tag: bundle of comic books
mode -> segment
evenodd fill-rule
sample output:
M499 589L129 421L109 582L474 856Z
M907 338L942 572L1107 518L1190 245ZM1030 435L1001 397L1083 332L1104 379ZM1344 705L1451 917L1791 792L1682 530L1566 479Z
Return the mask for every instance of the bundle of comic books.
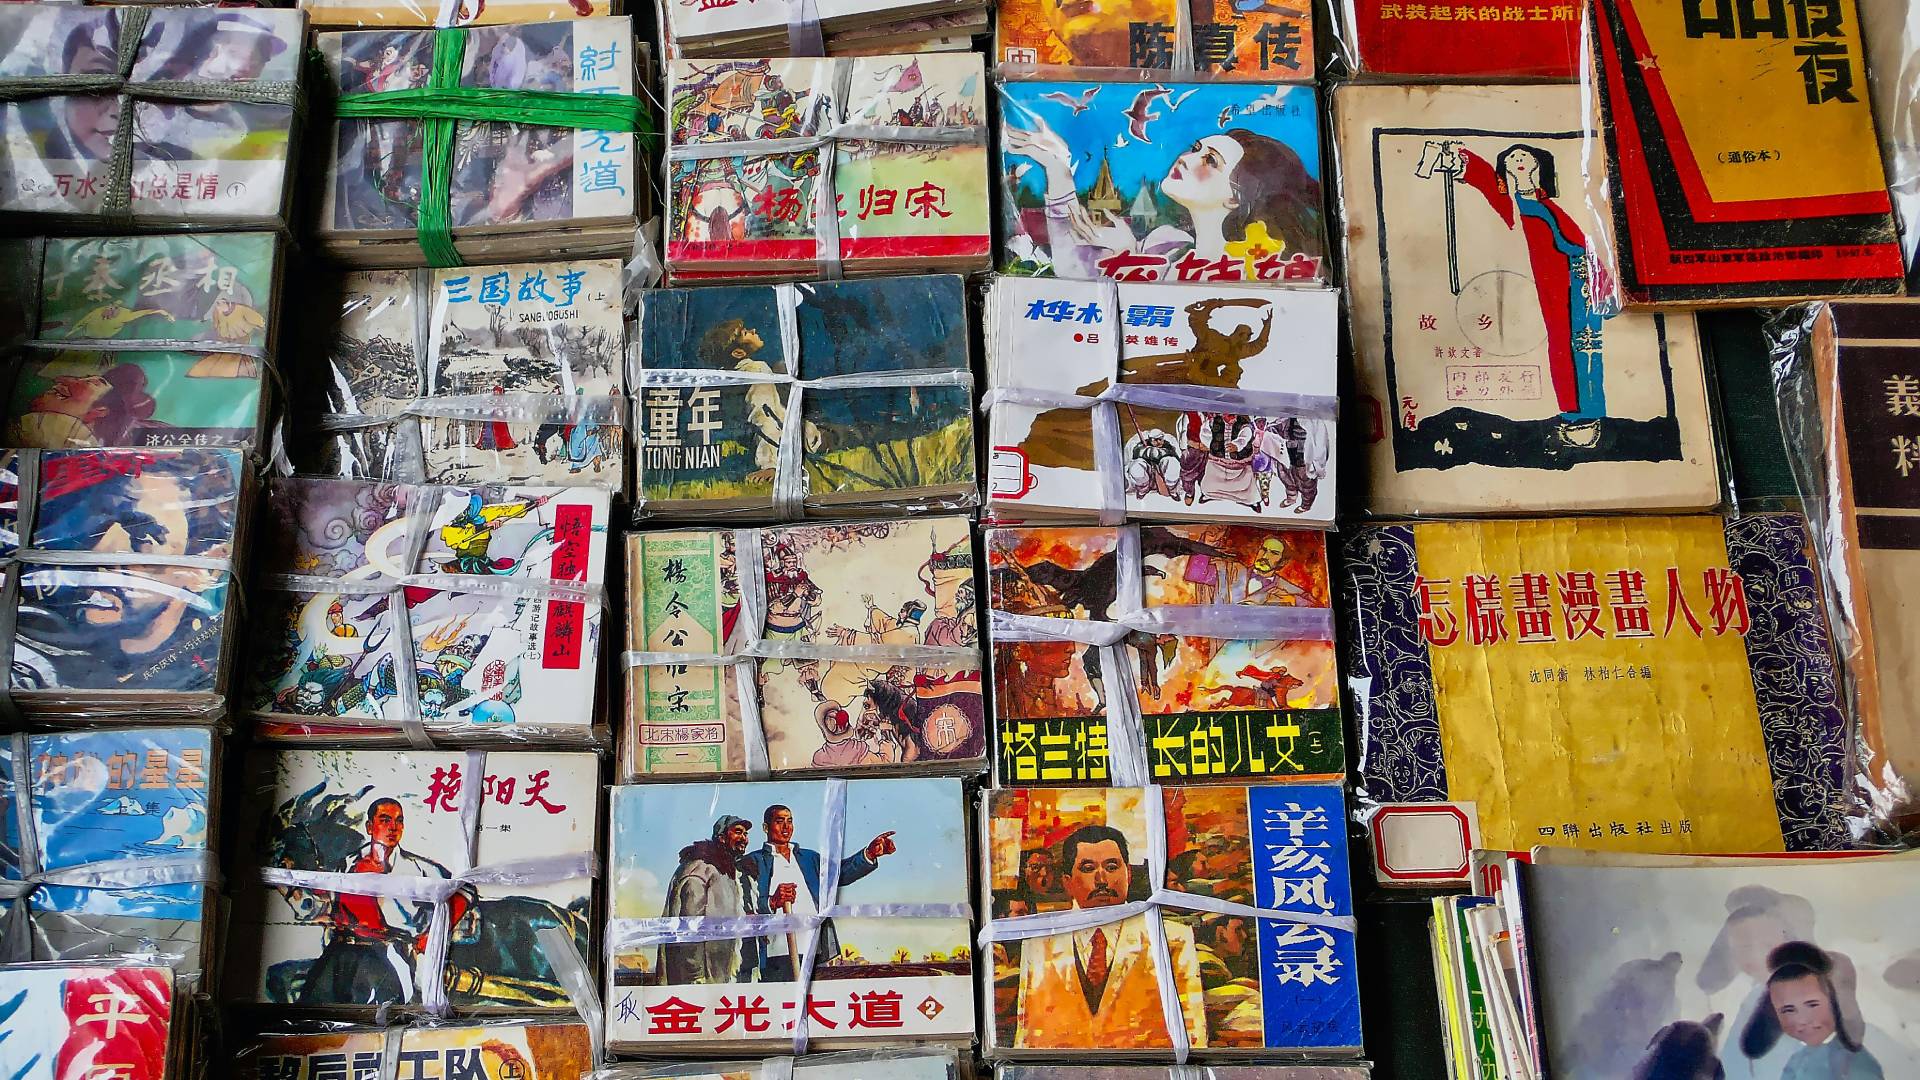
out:
M666 265L675 281L820 277L823 263L837 263L846 274L986 270L991 259L986 128L986 74L979 54L959 53L822 58L672 61L668 70Z
M987 32L989 4L982 0L828 0L803 5L782 0L731 0L722 4L697 0L658 0L667 57L675 59L748 59L773 56L868 56L886 53L930 55L938 52L969 52L973 36Z
M1094 520L1105 510L1123 510L1129 518L1270 522L1326 527L1334 523L1338 292L1325 289L1279 289L1002 277L990 285L986 305L986 354L990 391L987 502L997 521Z
M1335 54L1355 80L1402 81L1410 79L1451 80L1470 83L1530 79L1568 81L1579 77L1586 7L1579 4L1509 4L1488 0L1449 4L1408 4L1377 0L1338 0L1329 7L1336 35Z
M252 474L237 449L195 448L0 451L0 553L19 561L17 590L9 590L13 627L9 689L13 702L31 720L53 724L114 720L212 720L223 712L232 678L234 555L245 550L252 502ZM31 507L31 522L20 521L22 507Z
M1710 509L1720 498L1700 335L1690 312L1606 314L1603 213L1583 180L1582 151L1589 141L1577 86L1344 86L1333 93L1334 128L1343 167L1342 196L1353 346L1367 472L1360 507L1388 516L1530 512Z
M0 249L16 266L28 321L19 334L20 355L7 390L4 439L8 445L54 450L100 447L258 447L267 406L265 370L275 356L281 262L277 239L270 233L200 233L196 234L21 241Z
M1060 81L1000 83L1001 268L1006 274L1145 282L1245 281L1278 284L1316 284L1328 280L1318 99L1313 87L1227 82Z
M457 1014L558 1015L574 1008L537 935L542 929L559 929L593 971L590 941L596 924L593 879L600 799L598 760L590 753L318 749L257 750L247 758L242 796L258 807L236 838L232 921L225 986L228 999L280 1013L370 1016L383 1009L417 1012L433 1008L431 981L439 972L447 1005ZM351 891L331 875L364 875L365 891Z
M526 23L589 18L619 13L624 4L619 0L299 0L298 5L314 28L341 29L376 27L414 27L421 28Z
M1337 782L1239 787L1141 788L1005 788L985 792L978 816L983 853L980 899L990 907L991 964L981 967L989 1012L983 1050L998 1061L1169 1059L1175 1054L1162 999L1176 1003L1193 1059L1209 1061L1278 1054L1328 1062L1360 1056L1359 991L1342 791Z
M235 1080L384 1080L388 1077L489 1080L573 1080L593 1072L592 1042L588 1027L581 1022L507 1020L479 1024L452 1022L401 1028L331 1025L311 1031L266 1032L243 1040L233 1060Z
M1920 866L1910 854L1861 852L1775 857L1650 856L1565 848L1539 848L1491 861L1475 895L1436 900L1433 927L1450 1076L1463 1078L1751 1076L1908 1076L1920 1069L1920 1037L1910 1008L1920 970L1920 935L1897 913L1920 879Z
M97 228L105 221L141 230L182 226L286 228L293 189L288 172L301 79L304 18L296 11L19 3L0 8L0 92L6 95L0 119L0 218L30 230L56 223ZM60 86L75 79L87 84L81 88Z
M606 991L608 1049L650 1055L793 1052L799 1021L812 1048L826 1050L878 1045L969 1046L975 1029L965 798L958 778L700 783L614 787L611 798L609 966ZM744 918L739 935L707 940L685 934L683 919ZM837 914L852 905L859 916Z
M172 971L166 967L125 962L0 966L0 1071L22 1080L67 1080L74 1077L112 1076L121 1080L185 1080L200 1074L199 1049Z
M359 743L401 743L414 722L439 739L462 741L531 740L570 745L597 742L604 734L595 717L609 511L606 494L595 489L522 487L424 488L373 481L296 477L276 481L267 502L273 540L262 560L259 629L244 707L261 737Z
M1321 532L1236 525L987 528L986 532L997 779L1007 785L1180 784L1335 778L1346 768L1325 539ZM1139 582L1137 595L1121 594L1128 580Z
M1608 303L1657 307L1757 306L1796 300L1904 294L1906 269L1875 129L1858 8L1852 0L1834 0L1806 13L1765 6L1673 4L1658 0L1597 0L1593 7L1585 71L1597 117L1597 147L1588 171L1606 173L1603 206L1612 241L1607 280L1595 282Z
M218 739L206 728L130 727L112 730L24 735L0 746L0 881L31 883L22 896L0 902L0 909L19 933L0 943L0 963L131 957L170 969L183 996L208 990L207 972L217 969L213 934L218 896L210 822L219 820L220 762Z
M1173 1080L1190 1074L1173 1067L1129 1065L1009 1065L996 1072L1000 1080ZM1368 1080L1370 1069L1363 1065L1249 1065L1245 1066L1210 1066L1203 1070L1204 1080Z
M1315 74L1314 8L1308 0L1240 0L1144 0L1108 8L1080 8L1032 0L998 0L994 43L997 68L1004 72L1030 71L1140 79L1143 72L1163 73L1176 77L1263 82L1312 81Z
M928 1048L856 1051L801 1056L792 1059L768 1058L759 1060L661 1064L630 1063L612 1067L596 1075L601 1080L759 1080L768 1075L805 1077L809 1080L962 1080L972 1072L953 1049Z
M507 122L457 120L451 143L434 151L452 155L449 219L455 248L469 262L622 255L629 250L650 183L642 168L638 135ZM427 151L426 124L419 120L347 119L333 121L320 141L327 152L314 234L318 251L348 265L372 267L426 266L416 235ZM628 17L610 16L508 25L480 25L467 30L457 86L508 91L634 95L635 41ZM430 29L382 28L319 33L315 40L336 89L343 94L372 94L419 89L430 85L436 34Z
M1852 724L1842 706L1822 588L1805 519L1791 513L1732 517L1546 518L1369 526L1346 533L1340 579L1350 712L1361 720L1358 792L1372 836L1376 878L1388 885L1435 885L1464 880L1473 847L1515 852L1539 844L1669 853L1818 851L1850 847L1854 814L1851 779L1860 767Z
M958 275L931 275L884 279L716 288L653 290L642 293L633 373L638 470L636 517L745 519L963 508L977 503L966 289ZM800 417L788 424L788 408L798 394Z
M628 650L663 662L634 663L626 672L628 705L621 735L621 776L626 782L688 776L740 777L758 760L777 775L976 774L985 767L986 742L973 545L966 517L922 517L896 521L799 525L759 530L640 532L627 537ZM761 626L741 626L742 611L763 613ZM742 580L743 566L760 573L759 581Z
M599 487L619 495L625 491L624 327L621 264L616 260L575 260L433 270L364 270L328 279L314 338L325 362L301 365L302 389L324 401L323 409L299 420L304 468L325 475L457 485L487 483Z

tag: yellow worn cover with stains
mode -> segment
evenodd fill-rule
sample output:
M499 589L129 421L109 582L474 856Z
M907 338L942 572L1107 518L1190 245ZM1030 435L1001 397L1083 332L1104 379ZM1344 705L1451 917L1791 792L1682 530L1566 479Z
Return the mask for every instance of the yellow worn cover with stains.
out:
M1742 628L1746 612L1737 578L1731 578L1723 521L1714 517L1560 519L1414 525L1426 635L1451 800L1475 803L1486 847L1514 851L1553 841L1609 850L1691 853L1780 851L1784 845Z

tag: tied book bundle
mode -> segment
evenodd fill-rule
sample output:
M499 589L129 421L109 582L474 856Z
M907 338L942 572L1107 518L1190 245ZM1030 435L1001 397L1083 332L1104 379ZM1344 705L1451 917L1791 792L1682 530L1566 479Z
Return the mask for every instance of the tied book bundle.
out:
M1602 300L1605 217L1582 192L1582 149L1587 141L1579 89L1571 86L1353 86L1333 92L1334 137L1340 151L1352 341L1367 473L1361 509L1386 516L1712 509L1721 502L1701 337L1690 312L1606 314Z
M95 1062L112 1063L116 1076L128 1080L187 1080L200 1075L202 1043L170 968L129 960L0 966L0 1018L8 1038L0 1046L0 1066L21 1077L79 1076Z
M644 105L635 95L635 48L630 19L608 17L519 25L326 32L315 39L336 97L324 138L326 168L315 231L319 251L343 263L370 267L451 266L516 258L624 255L630 248L648 190L640 153L650 133Z
M989 443L987 503L998 521L1117 521L1130 517L1332 526L1334 516L1337 292L1324 289L1278 289L1003 277L990 286L986 303Z
M528 23L590 18L618 14L624 6L622 0L297 0L312 26L323 30L379 27L420 28Z
M976 54L929 54L832 59L676 60L668 67L669 114L667 160L666 265L675 281L809 278L927 270L961 272L986 269L990 258L985 71Z
M870 280L647 291L642 294L634 371L638 465L636 517L643 519L775 519L961 509L977 504L965 283L955 275Z
M1141 526L986 529L998 782L1005 785L1132 786L1337 778L1345 765L1324 533L1237 525Z
M594 489L503 486L448 488L295 476L276 481L267 504L275 545L263 558L261 636L243 705L263 737L330 744L435 744L510 741L580 746L605 740L594 712L604 601L608 508L606 493Z
M19 228L43 231L52 226L116 232L164 230L183 226L286 229L292 193L288 170L301 107L299 50L305 19L295 10L119 7L24 3L0 9L0 39L8 43L0 62L0 217Z
M1351 714L1361 718L1358 795L1371 834L1376 876L1386 885L1433 885L1466 880L1471 850L1522 851L1539 844L1662 853L1822 851L1846 848L1869 825L1851 787L1864 758L1860 738L1840 702L1824 599L1805 519L1788 513L1733 516L1546 518L1369 526L1346 533L1341 589Z
M245 551L254 475L237 449L195 448L16 451L0 452L0 555L7 559L4 592L0 594L0 648L7 658L6 711L31 722L59 724L168 720L211 722L223 715L232 678L236 597L235 552Z
M590 943L597 920L594 900L600 796L597 758L591 753L258 749L246 761L244 794L263 810L241 831L225 996L270 1014L373 1018L391 1010L424 1015L556 1016L575 1010L575 987L591 986Z
M995 30L996 69L1008 78L1032 74L1104 77L1139 80L1149 73L1179 79L1232 80L1264 83L1313 81L1315 71L1314 15L1311 0L1145 0L1112 7L1078 7L1031 0L998 0Z
M966 1048L974 1037L974 1004L964 791L957 778L890 778L650 785L612 789L609 856L611 918L607 930L607 1046L611 1052L663 1056L896 1046ZM739 1013L742 1000L756 1003L747 1018Z
M750 59L766 57L870 56L878 54L911 54L964 53L972 50L972 38L988 31L988 0L657 0L666 53L670 59Z
M946 516L841 524L807 524L766 529L645 532L628 536L629 627L626 672L628 703L619 770L624 782L688 776L976 774L984 768L986 738L971 532L966 518Z
M472 1077L476 1080L569 1080L591 1074L598 1059L595 1032L584 1022L503 1020L482 1024L450 1022L391 1026L324 1025L324 1030L269 1030L243 1040L233 1058L235 1080L409 1080L414 1077Z
M1329 1062L1355 1059L1361 1046L1359 988L1343 794L1339 784L1283 784L1254 787L998 789L985 793L979 812L982 900L991 904L991 917L979 933L989 1013L983 1049L992 1060L1042 1063L1068 1060L1231 1061L1265 1054Z
M277 311L282 262L276 237L266 233L204 233L80 239L37 239L0 244L25 324L6 333L18 354L5 407L5 442L16 447L55 450L94 448L231 447L258 452L268 402L267 371L277 348Z
M220 759L216 736L206 728L132 727L72 733L18 734L0 748L0 827L9 842L0 846L0 954L6 964L129 957L171 970L182 1000L210 991L208 972L219 970L211 929L218 900L216 854L209 828L219 813Z
M792 1080L797 1077L806 1080L963 1080L964 1076L958 1053L952 1049L929 1048L853 1051L792 1057L770 1057L757 1060L690 1063L645 1064L635 1063L611 1066L593 1074L590 1080Z
M622 268L617 260L581 260L425 270L366 270L331 277L321 311L325 362L303 366L299 388L325 402L318 414L299 418L301 468L321 475L454 485L501 484L598 487L618 496L625 491L624 374L626 333L622 311Z

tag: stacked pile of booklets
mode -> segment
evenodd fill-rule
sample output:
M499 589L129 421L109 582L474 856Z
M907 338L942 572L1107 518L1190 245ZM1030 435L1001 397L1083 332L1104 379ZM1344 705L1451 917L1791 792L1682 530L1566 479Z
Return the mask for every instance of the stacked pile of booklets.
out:
M22 0L0 4L0 1080L1880 1080L1920 1076L1920 843L1920 300L1920 0L1328 0Z

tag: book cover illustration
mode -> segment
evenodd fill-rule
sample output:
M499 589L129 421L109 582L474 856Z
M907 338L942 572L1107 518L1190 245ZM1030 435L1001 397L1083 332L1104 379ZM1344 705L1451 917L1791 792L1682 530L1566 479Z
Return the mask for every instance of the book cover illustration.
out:
M993 285L988 297L988 367L996 389L1095 398L1117 382L1123 387L1164 387L1184 400L1143 403L1124 398L1110 405L1119 423L1119 461L1095 460L1089 407L1047 406L1012 400L992 404L989 500L1017 515L1090 517L1101 508L1102 471L1117 470L1130 516L1279 519L1317 525L1332 524L1335 478L1337 292L1121 282L1111 293L1103 283L1005 277Z
M971 386L952 377L969 370L964 283L958 276L930 275L872 280L649 291L642 300L640 370L732 371L745 376L789 375L809 380L919 372L949 382L921 385L808 388L803 395L800 454L807 507L829 509L854 504L921 502L960 505L976 499ZM780 382L745 382L732 385L644 385L639 391L641 493L661 513L772 509L791 385Z
M720 61L676 60L669 67L667 263L673 273L704 271L812 276L821 252L821 149L783 150L715 157L680 156L705 144L812 138L846 123L857 127L979 129L986 123L985 71L977 53ZM986 143L978 141L863 139L856 133L832 140L835 219L840 261L851 269L902 271L926 267L929 262L966 270L987 268L991 249ZM836 81L846 89L836 100Z
M1732 1077L1908 1076L1920 1069L1920 1026L1913 1009L1920 937L1901 913L1920 870L1910 858L1889 856L1866 859L1774 860L1637 859L1624 866L1597 860L1540 863L1523 868L1527 952L1541 1000L1541 1041L1552 1075L1582 1080L1644 1072L1662 1053Z
M338 317L330 321L333 332L324 369L315 373L323 382L315 389L325 396L327 414L373 418L395 416L427 392L426 371L420 355L420 324L426 310L419 280L422 271L384 269L347 272L339 275L330 298L337 301Z
M583 260L575 262L529 263L492 267L433 270L428 283L431 311L426 360L427 394L433 398L504 393L607 397L624 392L621 365L624 337L621 304L621 264L616 260Z
M1361 1045L1353 930L1319 920L1352 916L1352 894L1347 870L1343 795L1337 784L1249 788L1018 788L989 791L983 803L986 886L996 921L1049 912L1090 911L1145 900L1159 887L1216 902L1223 910L1186 909L1177 903L1077 930L994 944L988 1045L1000 1053L1071 1050L1168 1052L1172 1046L1161 1005L1162 980L1172 980L1192 1050L1343 1051ZM1152 880L1146 798L1163 799L1167 864L1164 881ZM1146 922L1156 916L1162 920L1168 967L1155 963ZM1297 912L1317 921L1280 918Z
M955 1053L951 1050L902 1048L897 1049L811 1054L791 1059L791 1073L813 1080L956 1080L962 1074ZM785 1059L768 1059L761 1061L739 1061L631 1066L633 1080L761 1080L764 1071L788 1065Z
M395 1067L400 1077L467 1078L474 1080L574 1080L593 1071L589 1029L581 1023L501 1023L465 1026L457 1023L409 1028L399 1033ZM349 1030L319 1034L270 1034L252 1040L237 1062L241 1080L376 1080L386 1066L387 1033L376 1030Z
M1355 714L1363 716L1360 793L1366 804L1445 803L1476 808L1481 848L1512 851L1544 844L1639 852L1710 853L1832 849L1849 846L1847 778L1851 773L1848 725L1838 705L1831 646L1803 519L1790 514L1745 517L1565 518L1375 526L1348 535L1343 587Z
M979 643L971 527L964 517L922 517L904 521L790 526L761 533L766 615L764 638L829 647L875 644L977 650ZM975 769L985 759L986 721L978 654L960 660L764 659L758 663L761 716L773 770L853 770L884 767Z
M1118 643L1137 700L1149 776L1155 783L1185 783L1328 775L1343 769L1343 753L1324 537L1316 531L1208 525L1137 528L1145 611L1163 607L1209 608L1239 605L1297 609L1296 638L1244 641L1133 629ZM1095 783L1111 780L1111 735L1101 648L1074 642L996 640L993 651L999 776L1004 784ZM1118 598L1118 530L1103 528L994 528L986 531L992 607L1009 614L1100 621L1126 615Z
M610 15L617 5L608 0L302 0L297 6L306 13L311 25L322 28L382 26L411 27L461 26L530 23Z
M36 841L34 864L39 872L55 872L121 861L208 853L208 821L217 764L210 731L199 728L140 728L30 736L25 761L14 768L11 748L0 749L0 806L11 816L22 812L17 800L25 798ZM31 959L99 958L134 953L157 956L184 976L197 980L202 970L202 940L209 917L207 885L201 882L185 881L128 888L40 885L25 900L32 923ZM20 878L24 863L16 856L17 824L10 823L0 854L0 877Z
M1615 239L1619 292L1628 303L1750 305L1801 298L1903 293L1905 272L1871 109L1860 29L1853 0L1837 0L1806 12L1726 3L1711 6L1628 0L1599 0L1593 10L1592 48Z
M526 226L572 226L633 217L638 183L634 139L628 134L488 121L457 121L449 219L457 235ZM569 93L635 93L631 21L618 17L472 28L468 34L458 85L465 87ZM322 201L321 236L343 238L350 234L413 234L423 183L424 125L417 121L347 119L338 122ZM317 34L316 40L341 94L407 90L426 86L432 64L433 30L371 29Z
M1159 84L1035 81L1001 85L1002 272L1018 275L1129 281L1246 281L1313 283L1325 280L1326 229L1323 215L1318 106L1314 88L1223 83Z
M611 800L612 950L608 992L608 1043L615 1047L662 1047L676 1044L791 1045L793 1022L803 1007L815 1045L970 1036L974 1028L971 942L967 917L839 917L796 932L645 946L622 945L623 928L659 918L817 915L824 881L837 881L837 903L865 905L951 905L963 911L969 892L963 792L958 778L858 779L840 786L810 781L615 787ZM815 957L803 1006L795 989L795 955ZM841 836L826 835L833 791L845 791ZM837 878L823 874L824 852L841 854Z
M250 867L445 880L468 869L549 857L591 858L598 829L598 768L593 754L334 749L257 752L249 761L246 797L272 809L253 820L240 848ZM301 884L269 886L252 874L242 875L235 905L229 977L236 996L262 1004L338 1010L422 1003L420 979L432 956L443 957L448 1002L459 1010L571 1008L534 935L542 928L559 928L588 957L593 924L591 878L584 874L512 884L461 885L448 897L444 936L435 936L434 903L393 895L336 893ZM471 799L477 808L474 839L462 832L462 808Z
M276 239L266 232L48 240L36 293L39 346L28 351L12 381L5 433L12 446L71 449L105 446L248 446L256 443L261 413L262 351L269 346L277 274ZM90 342L127 343L164 340L206 342L207 352L88 349ZM219 352L218 346L230 343L241 352Z
M224 658L231 571L207 567L124 564L71 566L29 562L23 572L10 684L14 691L224 693L227 673ZM54 552L191 556L220 560L232 556L243 464L238 450L195 449L49 451L42 456L32 548Z
M1000 65L1174 71L1178 49L1180 20L1186 19L1191 46L1187 70L1213 78L1263 82L1310 81L1316 72L1312 5L1304 0L1263 0L1253 3L1224 0L1143 0L1109 9L1078 9L1028 0L1001 0L997 7L995 48Z
M495 414L487 417L428 415L421 422L425 482L433 484L460 485L482 484L591 485L610 492L624 489L624 457L623 400L617 397L587 397L578 393L542 401L504 402L495 408L483 403L465 411Z
M1569 80L1579 77L1585 7L1579 4L1513 5L1484 0L1450 4L1409 4L1370 0L1344 0L1334 15L1345 20L1341 42L1348 59L1362 77L1435 77L1461 80L1527 78Z
M122 92L29 95L0 106L0 212L99 215L115 195L111 164L119 131L131 128L130 209L136 219L215 223L276 222L286 202L290 135L294 111L290 104L244 100L250 94L298 82L304 21L296 11L266 9L226 10L162 7L153 9L137 42L122 32L132 13L113 9L51 4L19 4L0 11L0 26L13 46L0 61L0 80L71 76L112 77L122 70L124 50L135 51ZM236 101L199 101L144 96L141 84L177 81L237 94Z
M628 650L643 652L678 652L719 656L729 654L740 642L741 587L735 533L729 529L634 533L628 536ZM741 722L741 690L735 666L714 663L639 664L627 668L627 721L622 740L622 779L677 774L737 774L747 767Z
M168 968L132 965L63 965L46 967L8 967L0 971L0 1070L15 1080L63 1080L102 1074L98 1067L111 1062L116 1076L131 1080L172 1080L176 1075L169 1067L169 1051L176 1045L174 974Z
M1180 1075L1174 1067L1143 1065L1010 1065L996 1073L1003 1080L1175 1080ZM1306 1065L1261 1065L1239 1066L1209 1065L1207 1069L1208 1080L1368 1080L1371 1074L1366 1066Z
M1390 515L1623 508L1704 509L1719 500L1700 342L1692 314L1606 314L1609 287L1601 255L1605 225L1583 187L1581 92L1573 86L1436 87L1350 86L1334 95L1336 136L1346 168L1343 186L1354 345L1366 430L1369 510Z

